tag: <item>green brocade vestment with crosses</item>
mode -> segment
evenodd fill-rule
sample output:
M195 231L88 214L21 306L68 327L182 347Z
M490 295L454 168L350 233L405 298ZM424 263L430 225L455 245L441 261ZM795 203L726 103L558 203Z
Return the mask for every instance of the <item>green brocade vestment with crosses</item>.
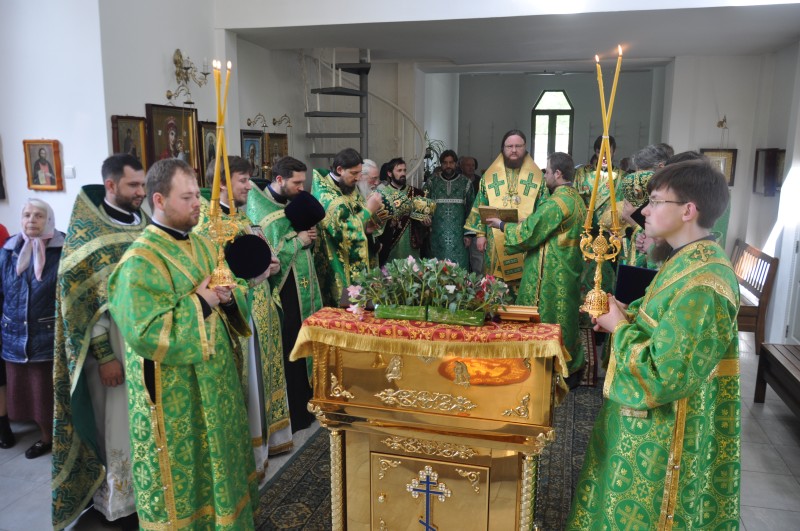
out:
M464 226L471 210L475 195L472 183L466 176L460 174L449 180L441 176L434 175L426 184L424 188L427 197L436 203L436 209L432 218L431 231L428 244L429 249L428 256L440 259L448 259L469 270L469 249L465 247L463 242L465 231Z
M280 293L290 274L293 273L295 281L295 290L300 306L301 314L303 321L322 307L321 295L314 264L312 248L304 248L303 244L297 237L297 233L285 214L285 205L276 201L268 190L263 191L254 186L248 194L247 213L250 220L261 227L273 251L280 261L281 268L279 274L268 277L269 283L274 293Z
M237 367L244 391L247 392L249 382L261 382L261 390L250 389L250 393L257 392L263 399L260 423L266 429L266 433L253 435L253 446L257 448L263 444L263 440L254 440L260 437L267 437L279 430L289 426L289 414L286 399L286 385L284 375L280 314L269 283L265 281L250 288L247 293L248 308L255 331L259 355L255 361L260 365L261 378L254 378L248 372L249 340L245 337L239 337L239 347L234 349ZM194 232L211 240L209 233L211 229L209 215L211 190L202 188L201 216ZM234 215L221 212L222 219L234 222L237 228L236 237L247 234L252 234L251 223L243 209L238 209Z
M628 307L629 322L618 325L611 338L612 351L604 389L606 399L598 415L575 493L567 530L601 529L618 530L681 529L727 530L739 528L741 406L739 373L737 315L739 300L738 283L724 250L715 243L704 239L688 244L666 261L642 297Z
M569 372L573 373L585 363L585 355L578 338L579 309L581 298L579 281L583 268L583 257L579 246L586 210L580 197L574 187L560 186L521 223L507 223L504 228L507 249L509 253L525 252L524 269L515 304L538 307L542 322L561 325L564 344L572 359L568 364Z
M213 243L191 232L187 240L178 240L151 224L130 247L109 280L110 311L127 344L126 363L134 486L141 529L241 530L253 528L253 512L257 499L257 484L241 382L234 362L233 345L242 336L249 335L246 289L238 284L233 291L237 308L228 314L217 305L206 319L195 289L212 271L216 264L216 250Z
M315 169L313 173L312 195L322 204L326 213L325 218L318 225L319 234L315 246L315 267L318 277L324 306L339 307L343 289L351 285L353 276L361 271L377 266L377 260L369 254L369 241L370 236L366 232L366 227L372 216L360 194L356 189L345 195L327 170Z

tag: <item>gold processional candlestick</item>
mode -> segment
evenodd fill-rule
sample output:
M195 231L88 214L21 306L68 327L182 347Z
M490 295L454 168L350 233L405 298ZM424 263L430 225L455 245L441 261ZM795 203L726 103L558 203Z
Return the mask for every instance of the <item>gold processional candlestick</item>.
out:
M216 242L218 250L217 259L217 265L211 275L209 287L222 286L232 286L236 284L235 277L227 265L224 255L225 245L232 240L239 230L234 220L236 209L233 199L224 127L231 67L231 62L227 61L227 66L224 99L221 99L221 62L215 59L212 63L216 93L217 115L217 136L214 177L209 212L209 221L210 225L209 236ZM221 161L224 165L230 215L228 219L224 218L220 205L221 183Z
M602 289L602 262L615 260L621 249L621 233L615 195L615 187L609 138L610 119L612 114L622 58L622 48L618 45L618 56L609 105L606 109L602 72L599 60L599 56L595 55L603 125L602 141L595 174L595 179L580 245L580 249L587 260L594 260L596 264L593 289L588 293L583 304L580 309L593 317L597 317L609 312L607 294ZM604 230L602 226L598 226L598 233L596 237L591 234L596 198L600 182L600 177L604 161L607 165L611 221L608 239L603 235Z

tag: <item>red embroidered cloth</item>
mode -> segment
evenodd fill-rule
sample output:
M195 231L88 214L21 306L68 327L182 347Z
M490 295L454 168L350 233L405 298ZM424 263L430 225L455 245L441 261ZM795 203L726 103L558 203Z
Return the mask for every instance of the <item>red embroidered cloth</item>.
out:
M450 356L481 358L524 358L557 357L563 368L566 354L562 343L560 325L516 322L487 323L481 327L454 325L426 322L375 318L370 311L358 316L345 310L336 308L323 308L305 320L290 358L294 360L312 355L314 343L318 343L356 351L441 357Z

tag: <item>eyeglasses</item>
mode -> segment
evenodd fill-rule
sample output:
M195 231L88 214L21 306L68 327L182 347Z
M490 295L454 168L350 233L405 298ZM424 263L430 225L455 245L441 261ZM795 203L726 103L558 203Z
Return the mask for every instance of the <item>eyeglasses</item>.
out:
M687 204L688 202L679 201L667 200L649 199L649 205L653 207L657 207L660 205L667 203L683 205L683 204Z
M504 145L503 147L504 149L513 150L521 150L525 148L527 146L524 144L520 145Z

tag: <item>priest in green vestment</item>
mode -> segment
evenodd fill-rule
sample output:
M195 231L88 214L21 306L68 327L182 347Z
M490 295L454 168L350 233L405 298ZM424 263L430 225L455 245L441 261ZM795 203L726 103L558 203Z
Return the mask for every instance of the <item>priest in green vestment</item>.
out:
M331 170L315 169L313 173L312 195L322 204L326 212L325 218L318 224L319 234L315 249L315 268L319 276L323 305L338 307L345 288L351 284L351 278L360 271L377 266L377 258L370 254L369 240L379 227L379 222L373 217L383 205L380 194L374 193L364 200L356 188L356 184L360 178L363 160L355 149L347 148L334 155Z
M439 158L442 171L440 175L434 174L425 185L423 189L426 197L435 202L436 206L432 220L427 256L451 260L468 271L470 267L469 247L475 234L464 231L464 225L469 215L475 198L474 188L471 180L463 174L457 172L457 154L452 150L445 150Z
M730 199L724 176L706 161L690 161L667 166L655 173L648 186L649 204L643 211L648 235L664 239L674 249L642 297L625 309L609 294L609 312L595 319L596 329L612 332L612 350L603 393L607 397L597 418L574 497L567 529L739 529L740 459L741 414L737 326L739 295L737 280L723 249L713 241L710 230Z
M257 502L257 482L242 388L235 364L234 343L250 334L245 284L209 287L210 276L216 265L216 245L191 231L200 218L200 193L194 169L179 159L167 159L156 162L147 173L148 200L153 210L153 222L128 249L109 280L109 308L127 344L126 361L134 486L141 529L241 530L254 528L253 512Z
M261 480L265 475L269 456L289 451L293 446L283 365L280 316L267 277L277 275L280 265L273 252L273 264L257 277L247 279L249 288L247 298L251 311L251 323L253 334L249 338L240 337L240 348L235 351L242 356L237 361L247 406L251 439L258 475ZM231 175L230 198L224 177L226 169L221 168L220 206L222 220L233 222L237 228L235 237L255 233L246 214L248 194L252 187L250 176L253 169L247 160L238 156L228 156L228 165ZM209 216L211 189L201 189L201 218L194 232L212 240ZM212 183L214 178L215 159L207 166L206 182ZM231 213L230 200L232 196L235 213Z
M90 502L109 521L120 524L135 519L136 508L131 475L130 440L128 434L128 403L123 366L125 349L119 330L108 314L107 280L126 250L144 229L149 219L140 209L145 193L145 172L140 162L129 154L116 154L106 159L102 166L103 185L87 185L81 188L73 208L62 252L56 296L56 334L53 378L55 397L52 472L52 521L54 530L62 529L73 523Z
M423 191L413 186L407 184L407 170L405 161L401 158L393 158L385 166L387 180L376 188L390 214L382 233L376 240L380 246L378 261L381 266L394 259L404 259L410 256L419 259L426 242L431 221L430 217L419 219L415 214L414 200L423 196Z
M252 222L260 226L280 261L280 273L269 277L269 283L273 293L278 295L282 312L283 363L287 385L292 430L297 431L310 425L314 418L307 409L307 405L312 396L312 389L308 378L311 359L292 361L288 359L296 341L303 321L322 307L321 293L314 265L312 247L318 236L316 226L295 228L290 219L292 209L289 204L297 205L302 197L313 199L304 191L307 167L303 162L288 156L280 159L274 164L272 171L273 179L262 192L257 186L250 191L247 203L247 213Z
M579 245L587 210L572 183L574 160L566 153L557 152L549 156L544 178L551 195L537 206L536 211L520 223L505 223L496 218L487 219L489 225L502 231L505 236L505 245L508 253L525 253L524 269L515 304L538 307L542 323L560 324L564 344L572 359L568 364L569 373L573 374L582 368L585 362L585 355L578 336L579 307L581 303L579 281L583 265L583 257Z
M477 236L475 243L479 251L485 252L484 268L486 274L491 274L503 280L512 287L516 287L523 275L524 253L508 254L505 248L505 237L501 231L486 226L480 219L479 206L490 206L500 208L512 208L518 210L518 220L521 221L533 213L538 205L548 194L543 181L543 174L528 153L526 136L521 130L511 130L504 135L501 144L502 152L484 173L480 180L479 190L464 228Z

